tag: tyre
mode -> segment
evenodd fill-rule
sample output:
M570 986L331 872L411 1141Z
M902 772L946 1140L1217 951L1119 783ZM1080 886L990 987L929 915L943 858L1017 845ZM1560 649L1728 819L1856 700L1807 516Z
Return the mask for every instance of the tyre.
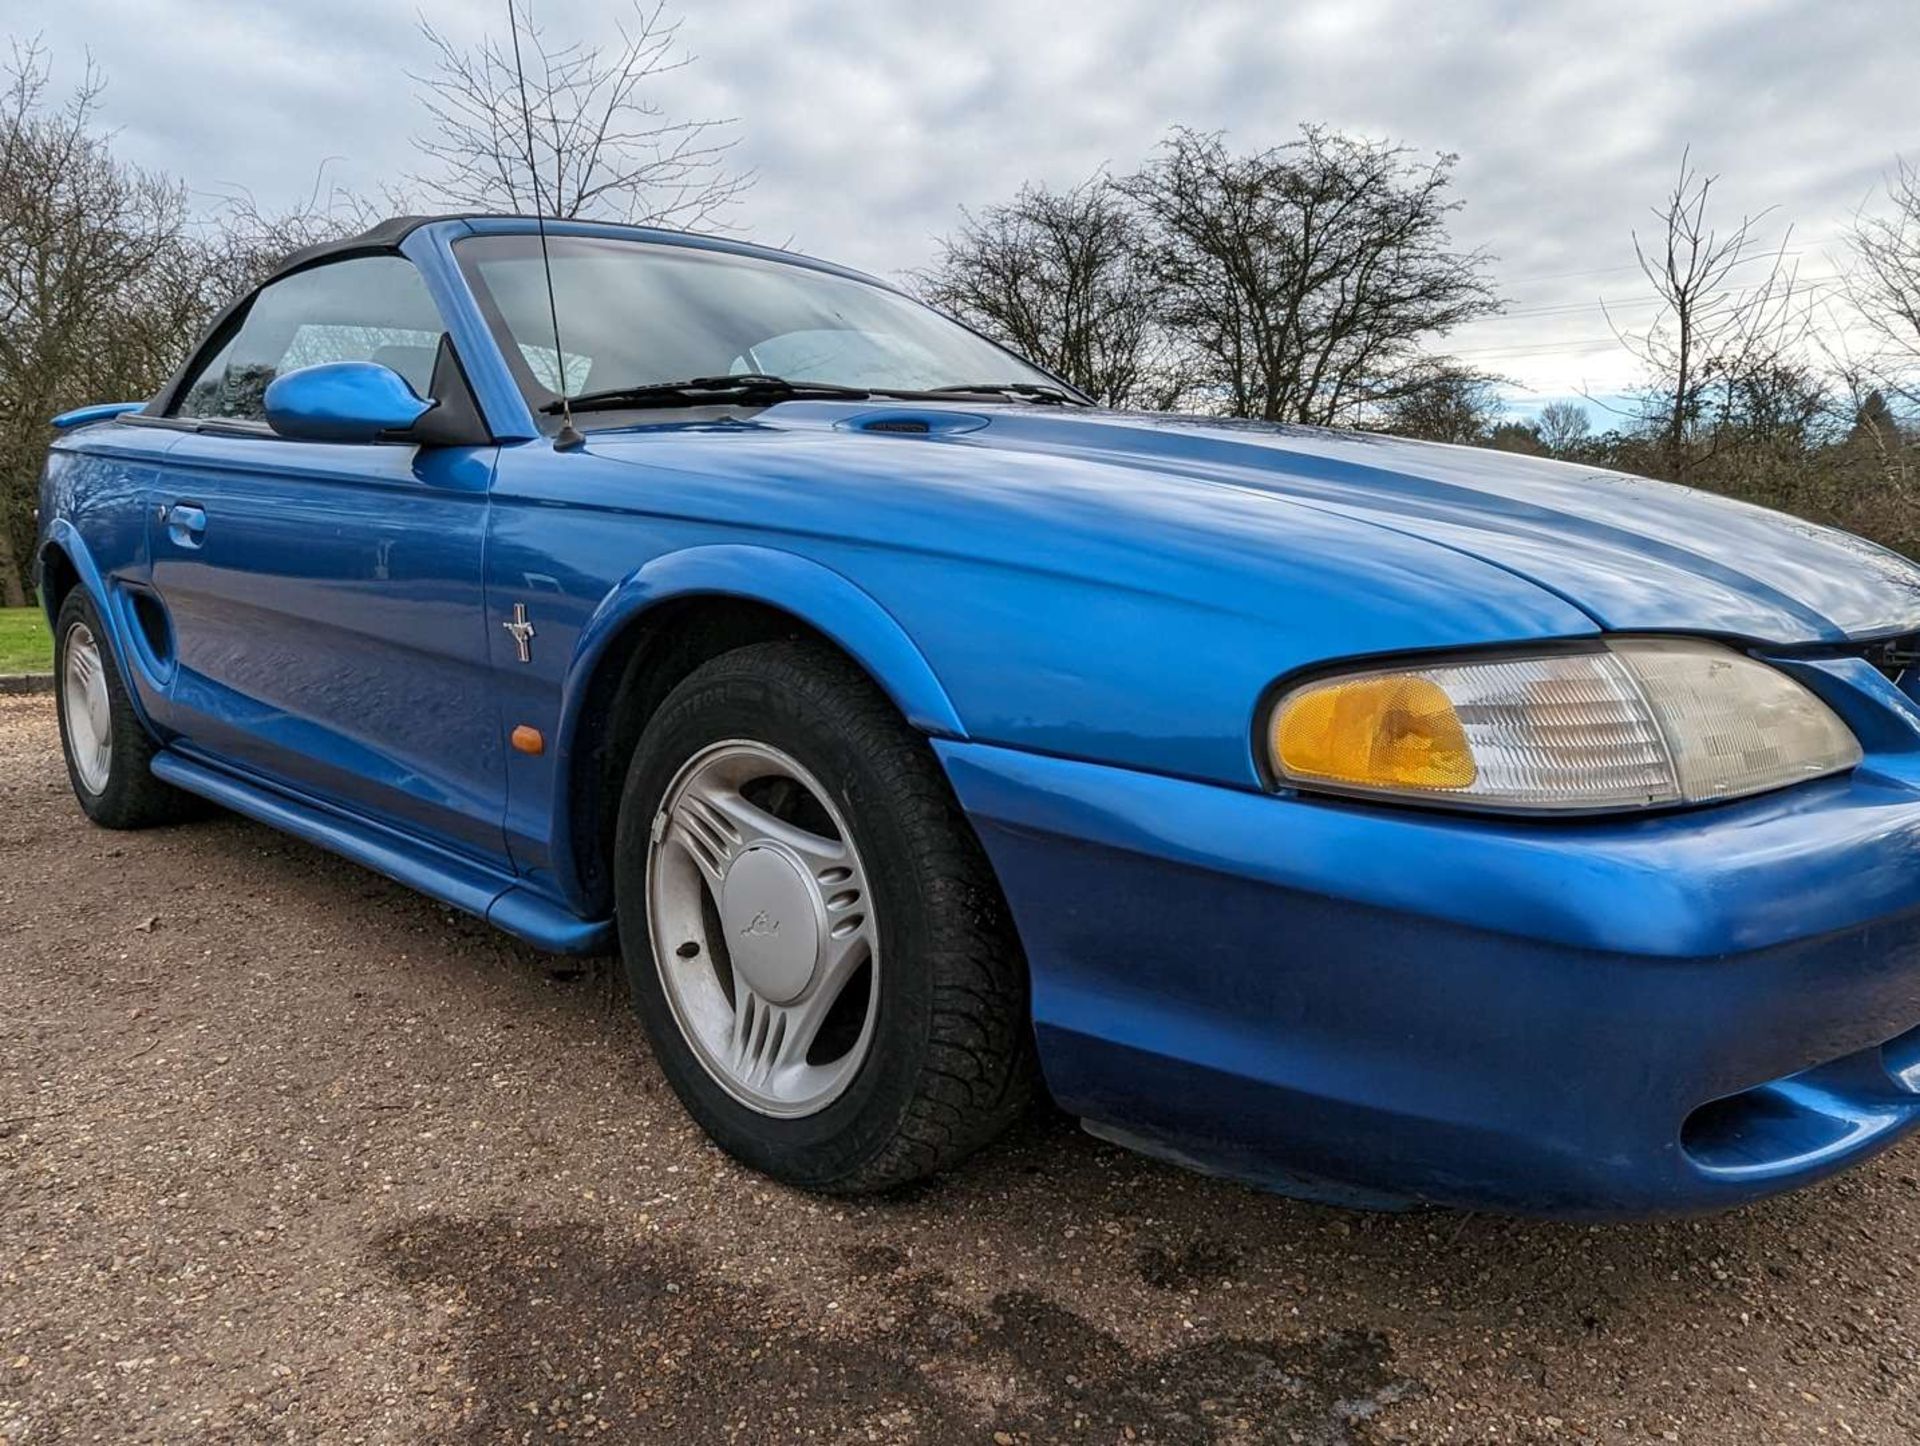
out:
M636 748L621 798L614 861L619 934L632 994L666 1076L691 1114L724 1149L749 1166L797 1187L840 1193L882 1190L941 1171L992 1139L1025 1107L1032 1083L1032 1044L1025 963L992 872L928 747L863 674L825 645L775 641L730 652L696 669L661 705Z
M96 824L113 829L133 829L176 821L192 812L191 799L153 776L149 767L158 747L136 715L96 608L84 589L75 586L63 601L55 625L55 695L64 755L71 786L84 812Z

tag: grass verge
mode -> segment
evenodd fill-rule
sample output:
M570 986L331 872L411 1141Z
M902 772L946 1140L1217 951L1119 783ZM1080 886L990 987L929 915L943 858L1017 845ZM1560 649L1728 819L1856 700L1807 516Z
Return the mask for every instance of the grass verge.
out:
M47 673L52 669L52 637L44 615L37 607L0 608L0 675Z

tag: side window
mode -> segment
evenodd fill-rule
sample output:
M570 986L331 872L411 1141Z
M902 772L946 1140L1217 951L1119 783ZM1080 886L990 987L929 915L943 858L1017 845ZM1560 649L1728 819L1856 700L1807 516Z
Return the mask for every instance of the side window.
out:
M225 415L220 408L228 360L234 350L234 337L230 338L195 372L183 392L181 401L175 410L176 414L191 417L215 417Z
M327 362L367 359L393 368L422 396L427 395L443 326L415 265L400 256L374 255L324 263L272 283L256 294L236 332L192 374L174 413L179 416L264 421L263 397L268 384L282 372Z

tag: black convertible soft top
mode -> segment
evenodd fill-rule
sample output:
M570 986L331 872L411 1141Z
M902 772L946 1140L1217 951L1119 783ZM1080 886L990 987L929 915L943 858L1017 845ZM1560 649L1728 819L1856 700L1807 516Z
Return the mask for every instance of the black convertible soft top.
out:
M398 216L383 220L357 235L324 241L298 249L286 256L266 280L270 281L329 257L367 251L396 249L409 234L421 227L441 221L479 219L485 213L450 213L439 215Z

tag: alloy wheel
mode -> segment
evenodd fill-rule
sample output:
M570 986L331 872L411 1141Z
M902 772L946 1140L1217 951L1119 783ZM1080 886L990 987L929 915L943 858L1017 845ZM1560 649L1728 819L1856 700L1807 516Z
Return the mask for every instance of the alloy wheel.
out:
M792 757L763 743L732 739L706 747L680 768L651 824L647 881L649 937L664 993L678 1027L706 1071L739 1102L766 1116L791 1119L819 1112L845 1092L872 1048L880 985L877 926L866 874L847 823L817 780Z
M64 725L69 753L81 785L94 796L104 793L110 780L112 763L112 729L111 706L103 660L96 637L85 623L75 623L68 631L63 652Z

